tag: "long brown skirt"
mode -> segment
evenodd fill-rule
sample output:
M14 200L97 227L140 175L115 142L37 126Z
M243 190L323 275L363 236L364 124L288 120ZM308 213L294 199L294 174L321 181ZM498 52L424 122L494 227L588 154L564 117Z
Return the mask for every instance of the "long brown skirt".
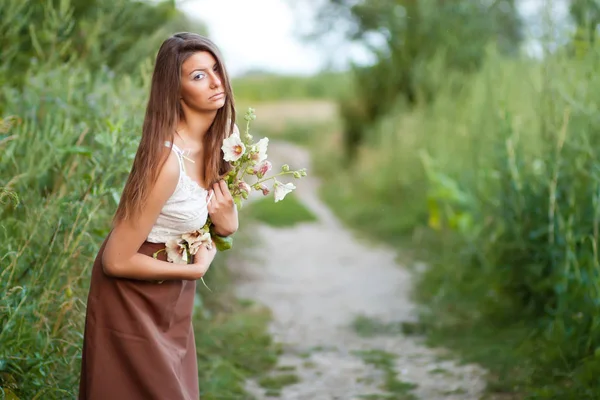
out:
M199 400L197 363L195 342L191 319L196 285L196 281L172 280L159 284L154 282L110 277L104 273L101 260L106 243L106 239L94 262L87 306L79 392L79 400ZM145 242L137 252L150 256L165 245ZM159 259L165 260L165 252L160 252Z

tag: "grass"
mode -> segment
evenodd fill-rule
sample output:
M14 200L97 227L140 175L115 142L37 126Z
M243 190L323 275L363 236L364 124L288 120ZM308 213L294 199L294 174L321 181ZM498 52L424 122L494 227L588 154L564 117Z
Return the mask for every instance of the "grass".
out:
M349 75L344 73L324 72L313 76L300 76L280 75L268 73L255 73L234 79L232 83L235 90L235 94L237 98L256 103L264 103L276 101L285 101L312 100L336 98L346 90L348 85Z
M400 322L395 323L391 322L383 322L373 318L361 315L357 315L351 324L353 329L360 337L372 337L382 335L393 335L403 333L403 324Z
M172 20L168 28L149 23L149 31L158 30L145 45L126 53L141 55L124 60L120 69L106 68L108 58L115 60L117 47L104 48L94 35L82 37L75 31L88 23L88 17L76 21L68 1L54 6L47 1L37 2L33 13L22 13L24 1L10 0L7 4L9 13L0 14L0 20L9 24L18 21L6 42L8 57L0 70L0 283L0 396L7 399L72 398L77 392L85 306L91 266L99 246L106 236L138 142L152 68L146 57L151 46L169 29L185 23ZM194 319L202 397L206 399L239 399L248 397L243 388L246 378L265 376L275 365L280 349L267 332L269 312L249 301L236 299L233 295L226 257L219 256L206 278L212 293L199 286ZM291 94L289 83L294 83L294 96L323 98L343 87L327 88L322 85L323 80L335 79L342 83L344 76L335 75L303 80L278 76L266 92L264 79L252 79L234 83L235 90L246 95L251 105L264 96L272 101ZM257 203L257 216L280 226L316 220L292 195L272 209L265 203ZM276 120L283 108L275 109L270 107L258 121ZM132 29L126 24L119 29L112 29L115 38ZM21 64L34 67L25 74L14 74ZM323 101L318 110L327 115L331 103ZM303 106L297 99L286 104L288 110ZM236 234L236 247L247 246L242 235ZM29 37L21 32L25 26L32 26ZM134 4L124 0L118 6ZM238 107L242 116L246 107Z
M433 347L443 347L451 349L455 356L459 356L463 362L479 364L487 368L488 372L486 378L487 384L486 391L490 398L501 395L516 399L521 398L522 394L532 383L532 377L536 369L534 354L534 350L528 342L531 328L526 326L502 325L492 326L487 322L463 325L457 322L457 313L451 310L447 315L453 322L444 319L440 309L431 313L429 317L423 317L424 332L427 338L427 344ZM466 312L473 309L465 309L461 311Z
M198 358L200 392L202 399L227 399L248 398L244 388L246 379L263 377L273 369L281 352L280 346L272 340L267 328L271 318L270 310L249 300L236 298L232 290L234 280L228 266L229 253L220 253L206 276L207 283L213 292L205 292L199 297L195 312L194 324ZM240 251L253 244L245 228L246 224L242 224L240 232L236 233L236 246L231 252Z
M366 363L370 364L379 369L384 373L384 381L380 388L387 393L383 394L376 394L368 395L364 398L376 399L417 400L411 392L417 385L399 380L397 377L398 374L394 367L395 355L391 353L376 349L372 350L360 351L353 352Z
M314 213L304 206L294 193L287 195L285 199L277 203L273 201L272 197L266 197L251 203L247 206L249 219L251 218L277 228L291 227L300 223L316 222L317 218Z
M273 375L264 377L259 380L259 383L262 387L272 391L276 390L280 390L286 386L294 384L299 382L299 378L296 374L288 373L280 373L282 374Z
M338 129L337 106L333 101L325 99L315 100L285 100L257 103L244 99L240 99L235 101L239 111L245 111L249 107L254 108L257 118L253 123L252 131L257 132L259 136L265 136L277 140L285 140L303 146L309 146L327 137L329 132ZM240 117L239 126L245 126Z
M480 363L490 371L487 391L490 396L539 399L555 398L568 399L593 398L600 388L600 359L596 350L600 345L598 298L600 283L598 271L598 168L600 164L597 142L598 119L594 111L600 103L600 81L593 72L600 62L600 46L579 57L558 53L541 64L525 60L506 60L491 53L482 70L466 79L447 75L448 89L442 89L433 103L408 110L401 105L367 129L365 142L352 162L344 164L340 151L342 138L334 132L318 146L313 145L317 171L324 182L321 195L341 219L359 232L396 247L406 260L425 261L429 267L419 273L414 294L424 310L419 324L402 327L426 334L432 345L449 347L466 360ZM386 328L362 321L359 328L370 334ZM526 81L516 81L516 75L528 77Z
M91 267L99 246L109 231L111 217L130 166L137 142L144 108L145 89L127 77L115 77L107 72L91 73L84 65L71 64L40 69L16 96L10 86L3 86L0 97L8 99L2 107L10 118L3 117L0 139L0 222L0 388L20 399L74 397L77 393L85 307ZM251 302L235 299L231 287L231 277L227 270L227 259L223 253L215 262L206 278L211 293L199 285L194 323L197 343L200 389L205 399L245 398L244 383L248 377L260 377L275 365L279 350L267 331L269 313ZM235 238L237 247L246 247L248 243L241 231ZM293 201L291 196L280 204Z
M232 308L225 312L217 313L211 319L198 318L194 321L196 335L201 396L206 399L241 398L247 395L244 389L245 380L267 372L275 365L280 351L277 345L273 343L266 327L270 317L268 310L253 306L243 306L234 303Z
M503 58L491 52L480 71L468 77L447 74L434 102L407 109L401 104L393 108L391 113L365 128L365 140L354 159L344 163L339 121L323 126L323 132L312 128L310 116L297 113L308 122L296 121L295 126L282 124L278 134L313 150L316 172L323 182L321 195L334 212L360 235L395 246L404 262L426 262L428 268L418 272L414 295L423 312L419 323L393 326L358 317L353 326L363 336L396 332L426 334L430 345L447 347L466 361L479 363L489 370L487 393L491 398L571 399L594 398L600 389L600 314L597 307L600 288L597 248L600 243L598 220L600 158L597 132L600 79L594 73L600 63L600 46L594 46L579 56L559 52L541 62Z

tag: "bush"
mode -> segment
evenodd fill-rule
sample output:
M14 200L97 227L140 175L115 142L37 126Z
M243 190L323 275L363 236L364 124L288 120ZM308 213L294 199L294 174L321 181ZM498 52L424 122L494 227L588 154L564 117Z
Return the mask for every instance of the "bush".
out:
M531 359L534 366L532 380L525 380L528 394L541 398L588 398L599 389L600 319L600 271L598 267L600 180L600 121L596 116L600 98L600 80L594 72L600 67L600 46L576 58L559 52L540 62L533 60L508 60L490 52L481 71L471 76L446 74L443 88L432 103L405 113L400 106L376 125L368 126L370 140L359 152L360 156L350 171L331 172L332 165L322 160L321 168L329 168L327 175L336 177L325 189L325 195L342 215L360 227L394 243L405 243L407 237L420 246L431 265L422 278L417 293L433 312L430 322L437 328L471 330L478 326L502 329L526 324L530 339L519 357Z

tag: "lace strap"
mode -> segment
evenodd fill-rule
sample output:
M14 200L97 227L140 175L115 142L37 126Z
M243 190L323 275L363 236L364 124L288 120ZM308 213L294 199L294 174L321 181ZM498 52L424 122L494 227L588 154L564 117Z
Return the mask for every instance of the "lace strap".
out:
M181 171L185 172L185 166L183 160L183 153L181 149L173 143L169 141L165 141L165 145L166 147L170 147L172 151L174 151L177 156L179 162L180 168Z

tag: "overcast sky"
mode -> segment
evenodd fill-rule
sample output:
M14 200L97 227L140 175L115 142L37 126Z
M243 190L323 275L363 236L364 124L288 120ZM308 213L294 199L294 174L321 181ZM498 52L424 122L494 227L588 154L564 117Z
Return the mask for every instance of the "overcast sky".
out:
M250 69L258 68L282 73L301 74L306 75L315 73L326 66L328 59L323 50L304 42L298 36L298 12L310 12L309 8L297 9L298 5L291 7L289 0L187 0L180 3L180 9L204 22L209 30L209 36L221 50L226 60L228 70L234 76ZM351 57L359 61L367 60L365 53L356 47L348 48L336 53L335 67L347 65L347 60ZM310 18L303 18L303 23L309 22ZM309 1L303 0L303 4L309 4Z
M326 66L328 62L335 67L344 67L349 59L361 62L369 61L365 51L355 46L339 48L334 52L331 48L326 52L300 40L298 36L298 24L300 20L306 28L311 21L310 6L315 0L298 0L292 9L290 0L183 0L179 2L182 10L199 19L207 25L210 37L222 51L231 75L238 75L250 69L260 69L289 74L313 74ZM565 0L517 0L521 13L528 18L539 18L540 10L544 3L553 5L556 16L565 16L567 8ZM539 45L530 41L527 47L535 54L539 50ZM298 12L302 12L303 18L298 18Z

